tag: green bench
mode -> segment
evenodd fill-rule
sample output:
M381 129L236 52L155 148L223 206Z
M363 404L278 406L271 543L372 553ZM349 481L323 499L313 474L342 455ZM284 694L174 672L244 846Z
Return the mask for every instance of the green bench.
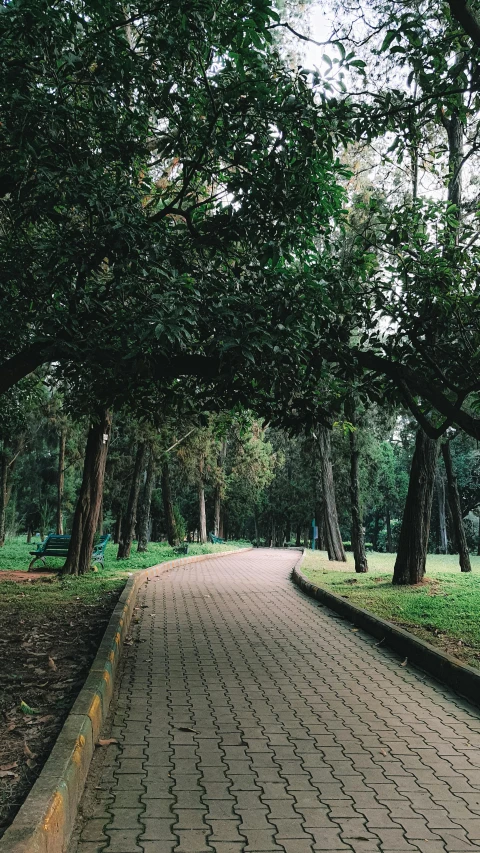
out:
M37 547L37 551L31 551L30 554L34 556L29 565L28 569L31 570L37 560L41 560L45 567L45 557L67 557L71 535L63 535L49 534ZM98 541L94 546L92 554L92 564L96 562L100 563L103 569L104 563L106 546L110 538L110 534L100 536Z
M212 531L210 534L209 532L209 537L211 544L224 544L225 540L216 536Z
M189 543L183 543L173 548L175 554L179 556L182 555L187 555L188 553L189 547Z

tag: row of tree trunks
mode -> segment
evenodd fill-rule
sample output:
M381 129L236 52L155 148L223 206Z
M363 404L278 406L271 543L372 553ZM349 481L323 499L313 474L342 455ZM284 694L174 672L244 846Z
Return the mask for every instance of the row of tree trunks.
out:
M161 480L163 505L167 531L167 536L169 544L173 547L179 545L179 538L176 525L172 497L168 460L165 458L162 464L162 476Z
M65 565L63 569L64 573L77 575L86 573L90 567L95 534L97 530L98 520L103 493L105 470L112 420L111 411L103 410L91 426L87 438L82 482L73 520L71 539Z
M129 493L127 508L123 519L122 530L122 538L119 544L117 555L117 560L129 558L133 541L137 516L137 511L141 485L141 479L144 468L144 464L146 452L146 443L142 441L138 444L136 453L133 473Z

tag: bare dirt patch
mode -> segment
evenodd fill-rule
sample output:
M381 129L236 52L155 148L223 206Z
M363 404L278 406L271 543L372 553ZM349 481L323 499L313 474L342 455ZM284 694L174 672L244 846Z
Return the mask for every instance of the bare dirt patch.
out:
M0 613L0 789L0 837L12 820L38 776L71 707L83 684L119 594L117 591L105 593L100 603L86 604L80 601L63 602L45 612L22 612L18 617L10 610ZM15 582L21 573L15 571ZM35 573L29 573L29 582Z

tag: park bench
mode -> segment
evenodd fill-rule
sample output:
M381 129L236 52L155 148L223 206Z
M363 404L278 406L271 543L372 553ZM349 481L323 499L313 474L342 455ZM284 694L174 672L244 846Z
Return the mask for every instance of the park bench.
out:
M173 549L176 555L188 555L189 543L185 542L179 545L174 547Z
M211 544L224 544L225 540L216 536L212 531L210 534L209 532L209 537Z
M41 560L45 566L45 557L67 557L71 535L63 535L49 534L37 547L36 551L29 552L33 557L28 568L31 569L37 560ZM92 564L96 562L100 563L104 567L105 552L106 546L110 538L110 534L101 536L96 544L94 544L92 555Z

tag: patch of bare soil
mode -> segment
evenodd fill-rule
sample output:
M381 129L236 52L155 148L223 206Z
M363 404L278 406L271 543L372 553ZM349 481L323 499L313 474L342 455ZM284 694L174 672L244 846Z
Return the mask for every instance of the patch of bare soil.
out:
M118 593L106 593L101 604L87 605L80 602L62 604L47 613L26 615L16 620L12 618L12 613L0 614L0 837L11 822L37 778L49 754L66 717L85 680L111 614L118 598Z
M4 581L21 583L36 582L52 582L56 580L57 574L53 572L34 572L11 570L0 571L0 583Z

